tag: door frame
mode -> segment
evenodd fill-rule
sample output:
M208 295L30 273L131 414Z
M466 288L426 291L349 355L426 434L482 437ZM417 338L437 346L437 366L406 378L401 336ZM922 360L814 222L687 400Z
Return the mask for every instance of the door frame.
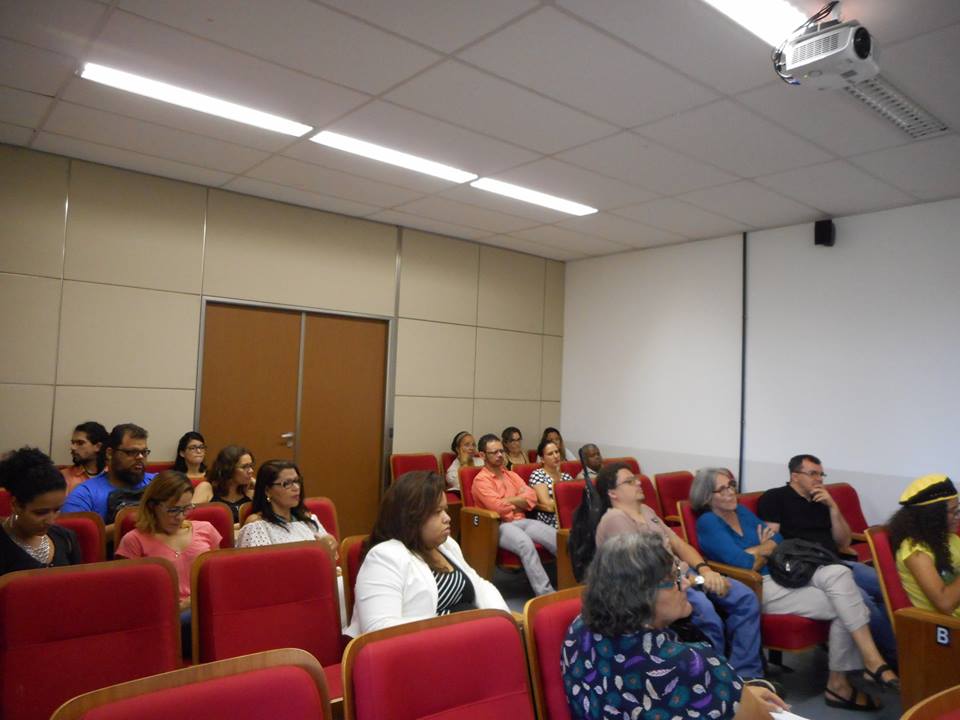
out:
M392 452L397 340L397 318L393 316L316 308L312 307L203 295L201 301L197 365L197 373L193 422L194 428L198 428L201 402L206 311L208 303L298 312L300 316L300 338L295 432L297 440L294 450L295 462L299 453L303 371L305 314L322 315L383 321L387 321L387 355L385 368L384 403L384 415L382 425L383 445L379 462L380 467L381 493L388 480L388 459Z

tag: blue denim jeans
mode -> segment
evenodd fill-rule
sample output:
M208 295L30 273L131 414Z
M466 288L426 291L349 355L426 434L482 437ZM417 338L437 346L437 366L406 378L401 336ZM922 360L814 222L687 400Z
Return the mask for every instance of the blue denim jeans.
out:
M876 570L872 567L859 562L845 562L846 566L851 569L855 582L859 589L864 602L870 614L870 620L869 625L871 634L878 649L887 662L895 665L897 660L896 644L893 631L886 608L879 579Z
M760 630L760 607L756 596L745 584L729 578L730 591L722 597L692 589L687 589L687 597L693 607L691 620L709 639L717 652L724 654L733 668L745 679L763 677ZM717 612L718 607L727 615L725 621Z

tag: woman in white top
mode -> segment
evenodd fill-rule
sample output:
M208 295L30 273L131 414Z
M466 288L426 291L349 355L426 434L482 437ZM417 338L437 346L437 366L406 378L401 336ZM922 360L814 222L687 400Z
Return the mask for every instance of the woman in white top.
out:
M560 450L555 443L548 441L542 441L538 447L538 453L543 459L543 467L535 470L531 473L528 483L537 493L536 519L554 528L558 527L554 489L556 483L573 481L572 477L566 473L562 473L560 467L562 459Z
M472 608L508 609L497 588L482 578L466 562L459 546L450 535L450 525L443 478L435 472L416 471L403 474L390 486L384 496L376 523L364 549L365 555L356 580L354 609L351 625L343 632L352 637L375 630Z
M460 431L455 435L451 444L451 450L456 456L446 472L446 479L447 489L456 492L460 493L459 471L461 467L472 465L477 466L483 466L483 459L476 456L476 442L470 431Z
M337 543L335 538L327 532L315 515L311 513L304 504L302 476L296 463L284 460L271 460L264 463L259 469L252 502L252 513L240 530L237 539L237 547L253 547L313 540L321 542L328 550L333 558L337 557Z

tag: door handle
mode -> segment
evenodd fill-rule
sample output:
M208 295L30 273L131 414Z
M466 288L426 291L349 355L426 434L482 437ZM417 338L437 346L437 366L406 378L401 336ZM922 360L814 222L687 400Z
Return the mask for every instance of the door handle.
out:
M291 431L291 432L280 433L280 438L284 441L284 445L289 448L292 448L294 445L295 432Z

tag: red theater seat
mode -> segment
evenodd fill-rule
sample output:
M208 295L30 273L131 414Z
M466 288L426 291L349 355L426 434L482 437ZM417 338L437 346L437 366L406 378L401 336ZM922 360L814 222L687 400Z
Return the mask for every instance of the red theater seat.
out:
M339 541L339 525L335 506L332 500L326 497L319 496L305 498L304 503L307 508L316 516L326 531L333 535Z
M315 541L263 547L222 550L203 554L194 563L192 577L193 658L196 664L265 650L296 647L312 653L324 667L331 698L341 698L340 663L341 656L339 599L334 565L326 549Z
M529 483L530 477L534 471L543 466L539 463L529 463L525 464L513 465L512 471L521 477L525 483Z
M960 720L960 685L956 685L927 698L912 707L902 716L900 720Z
M226 504L219 502L212 502L198 505L187 515L187 519L210 522L221 535L220 548L232 548L234 544L234 528L232 512ZM122 537L136 527L137 506L122 508L115 517L113 531L113 548L118 548ZM249 506L248 502L243 507Z
M562 675L560 659L563 641L570 625L581 609L582 585L532 599L525 604L523 630L529 660L537 715L540 720L566 720L570 717Z
M12 514L11 501L11 495L7 490L0 488L0 518L4 518L8 517Z
M422 471L439 472L440 468L436 456L431 453L406 453L402 454L392 454L390 458L391 478L391 483L406 472L417 471Z
M679 511L677 506L680 501L687 500L693 480L693 474L687 471L677 471L656 474L654 478L662 509L664 519L671 525L679 525Z
M178 594L174 569L165 559L147 558L7 573L0 578L0 716L6 720L46 720L59 705L76 695L122 682L175 669L180 664L180 627L177 609Z
M856 489L847 483L832 483L824 486L831 496L835 500L842 515L847 522L852 532L852 542L849 549L856 553L860 561L869 564L873 562L869 546L866 541L865 531L868 527Z
M309 653L293 648L248 655L198 666L189 667L94 691L72 699L57 710L51 720L168 720L186 715L194 718L245 720L264 717L264 708L269 708L269 717L309 720L331 720L329 697L322 668Z
M604 466L615 463L625 463L635 475L641 474L641 468L637 460L631 456L624 456L622 457L616 457L604 459L602 463Z
M526 657L518 629L511 615L498 610L474 610L401 625L362 635L348 645L344 659L344 707L346 720L415 720L419 718L434 720L534 720Z
M85 512L62 513L58 518L56 524L73 530L78 539L83 563L93 563L106 561L105 528L102 518L98 513L87 511Z
M361 565L361 556L363 543L369 535L354 535L346 537L341 543L339 553L339 561L341 569L341 575L343 579L347 621L351 621L354 602L354 594L357 576Z
M563 461L560 466L561 472L570 475L571 478L576 478L582 470L582 464L578 461Z

